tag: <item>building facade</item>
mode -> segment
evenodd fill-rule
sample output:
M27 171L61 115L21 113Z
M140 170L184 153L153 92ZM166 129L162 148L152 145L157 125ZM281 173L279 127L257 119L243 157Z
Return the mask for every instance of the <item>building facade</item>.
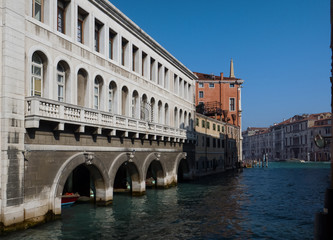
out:
M193 131L194 111L195 75L147 34L108 1L104 0L2 0L0 4L0 14L2 18L0 25L0 62L2 69L0 79L0 115L1 127L0 140L1 144L0 173L0 219L2 230L16 224L32 225L53 216L61 214L61 196L67 191L77 191L82 195L89 195L93 190L94 200L105 205L112 200L115 188L125 188L123 180L128 181L132 194L141 194L145 192L145 182L148 177L153 177L158 187L165 187L177 183L177 174L181 165L185 168L180 171L189 177L194 160L188 159L184 150L190 142L195 141L195 135ZM82 185L75 185L79 181Z
M255 160L262 159L263 154L267 154L269 160L274 160L278 161L285 160L323 161L328 161L331 155L330 151L331 123L331 113L322 113L318 114L309 114L297 115L282 122L269 127L270 128L249 128L243 132L243 156L244 160ZM319 133L325 140L326 144L324 148L320 148L316 146L314 139Z
M196 120L195 129L197 138L195 148L195 176L201 176L221 172L238 167L238 149L240 142L240 128L237 126L205 116L198 113L196 115Z
M212 74L207 74L195 72L197 79L195 83L195 99L196 109L198 113L211 117L224 122L238 127L241 129L242 114L241 99L241 90L244 80L235 77L234 72L233 61L231 58L230 69L230 73L229 77L224 77L222 72L219 77ZM242 158L242 143L238 148L238 158L241 162ZM241 131L239 132L240 136L239 135L240 144L242 141Z

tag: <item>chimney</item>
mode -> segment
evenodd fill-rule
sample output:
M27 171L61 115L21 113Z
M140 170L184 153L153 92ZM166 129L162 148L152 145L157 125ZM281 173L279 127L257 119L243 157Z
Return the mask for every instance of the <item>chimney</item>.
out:
M230 78L235 78L234 71L233 63L233 59L231 59L230 64Z

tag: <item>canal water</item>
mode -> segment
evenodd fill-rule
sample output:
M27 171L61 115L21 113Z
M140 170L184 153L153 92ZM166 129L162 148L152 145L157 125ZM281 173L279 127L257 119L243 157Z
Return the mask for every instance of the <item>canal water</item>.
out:
M148 189L146 195L141 197L133 197L123 194L115 194L113 204L107 207L98 207L88 204L77 204L63 209L62 219L47 224L23 231L0 237L4 239L145 239L300 239L313 239L315 213L321 211L323 207L325 190L329 183L330 164L324 163L283 163L270 163L268 168L259 168L245 169L241 172L231 172L204 178L191 182L180 184L176 187L164 190Z

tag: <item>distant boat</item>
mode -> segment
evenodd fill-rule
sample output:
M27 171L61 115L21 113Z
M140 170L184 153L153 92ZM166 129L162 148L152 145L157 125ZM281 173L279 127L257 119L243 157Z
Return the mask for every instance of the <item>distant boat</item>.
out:
M67 193L64 195L62 195L61 202L61 206L74 204L78 199L81 196L77 193Z

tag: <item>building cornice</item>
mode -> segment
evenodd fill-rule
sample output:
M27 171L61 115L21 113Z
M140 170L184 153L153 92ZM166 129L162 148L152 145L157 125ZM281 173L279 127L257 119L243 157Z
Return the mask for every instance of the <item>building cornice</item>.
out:
M173 56L165 49L146 33L137 25L132 21L124 14L107 0L89 0L90 2L124 28L151 48L158 54L165 59L174 66L180 70L188 77L191 79L197 79L197 76Z

